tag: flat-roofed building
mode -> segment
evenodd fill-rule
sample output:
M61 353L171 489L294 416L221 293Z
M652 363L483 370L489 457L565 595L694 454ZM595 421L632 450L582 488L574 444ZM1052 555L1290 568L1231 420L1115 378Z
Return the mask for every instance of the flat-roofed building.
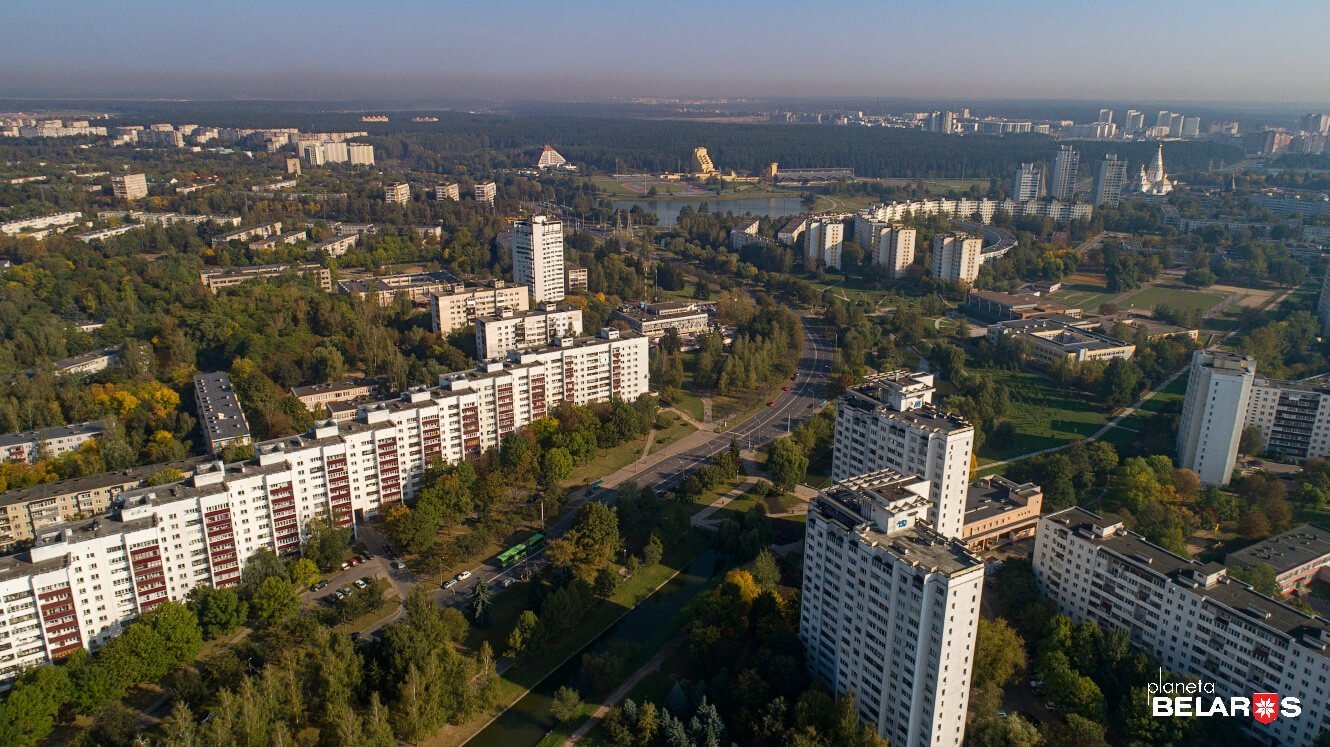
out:
M497 194L497 185L493 182L479 182L475 184L474 193L476 201L490 208L494 207Z
M588 273L587 268L570 266L565 268L566 276L566 293L582 293L587 292L589 288L588 281Z
M133 201L147 197L148 193L148 188L145 174L138 173L112 176L111 181L114 196L118 199Z
M914 264L916 253L917 233L916 229L894 224L879 232L874 260L884 268L890 278L899 279L905 277L909 267Z
M199 415L200 427L210 451L215 454L230 445L248 445L251 441L250 429L242 407L228 374L224 372L202 373L194 376L194 385L197 411Z
M625 304L615 309L610 319L623 321L634 331L649 337L662 337L671 329L683 336L707 331L710 326L708 313L695 303L685 302L664 302L649 304L643 302L638 304Z
M450 182L438 183L434 190L434 199L437 201L453 201L455 202L460 200L460 186L456 183Z
M1286 595L1304 588L1313 580L1318 578L1325 580L1330 574L1330 530L1312 524L1301 524L1227 555L1224 562L1229 567L1247 568L1262 564L1269 566L1274 570L1277 582Z
M478 317L474 321L477 357L483 361L505 356L511 351L526 349L550 344L557 338L566 336L577 337L583 334L582 309L567 305L543 304L536 308L523 311L504 309L493 315Z
M216 235L211 238L211 244L215 247L234 241L239 242L247 242L253 240L271 237L282 233L282 224L279 220L273 222L242 228Z
M342 293L373 300L382 306L391 305L399 295L405 295L413 302L425 302L434 294L453 288L460 282L454 275L445 271L438 271L355 278L340 281L339 288Z
M0 458L7 462L34 463L43 458L54 458L76 450L86 443L100 437L103 431L103 425L99 420L79 423L47 427L10 434L0 435Z
M565 295L564 248L563 222L538 214L513 226L511 239L514 282L529 285L533 303L554 302L561 301Z
M327 268L311 263L301 264L280 264L225 268L207 268L200 271L200 279L205 288L214 294L225 288L249 281L276 278L290 272L298 276L311 278L322 290L332 291L331 273Z
M321 408L333 403L353 401L376 395L380 389L380 382L375 379L345 379L334 382L294 387L290 391L310 412L319 412Z
M337 236L330 239L314 244L311 248L331 257L338 257L342 256L355 247L359 240L359 234L347 234L349 235Z
M992 321L1005 321L1043 317L1053 315L1075 318L1082 317L1082 310L1038 295L1023 293L1009 293L971 289L968 294L963 308L965 312L981 319Z
M834 484L810 502L805 542L799 632L810 672L838 696L854 691L859 718L875 725L877 733L898 745L959 747L963 743L973 657L984 577L984 563L958 540L937 534L924 518L930 513L927 480L883 469Z
M519 312L530 309L530 295L527 286L511 284L499 279L466 284L459 281L431 294L429 301L431 313L432 330L446 335L471 326L476 318L496 314L500 309L509 308Z
M962 539L972 551L981 552L1010 543L1034 537L1042 507L1042 488L1032 483L1016 483L999 475L991 475L979 479L968 487Z
M1177 462L1179 467L1193 470L1205 484L1225 485L1230 481L1237 454L1240 436L1252 391L1256 365L1254 358L1220 350L1196 350L1193 354L1177 435Z
M353 166L373 166L375 163L375 156L373 146L369 144L361 143L349 143L347 146L347 152L349 164Z
M114 366L119 364L123 351L123 345L114 345L56 361L53 365L53 372L59 376L85 376L107 370Z
M988 327L987 338L990 343L995 345L1003 338L1009 336L1030 341L1030 355L1033 362L1050 367L1059 361L1076 364L1095 360L1130 359L1135 351L1135 345L1077 325L1079 320L1058 315L1051 315L996 323Z
M934 237L932 270L935 277L944 280L963 283L969 285L976 279L981 262L982 239L964 233L952 232Z
M384 185L384 198L386 203L391 204L405 204L411 202L411 193L409 184L405 182L399 182Z

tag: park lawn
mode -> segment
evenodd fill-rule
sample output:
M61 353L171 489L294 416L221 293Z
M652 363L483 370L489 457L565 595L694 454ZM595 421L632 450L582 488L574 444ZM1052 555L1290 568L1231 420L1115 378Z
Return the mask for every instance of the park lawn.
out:
M699 423L704 422L705 410L704 404L700 396L692 392L681 390L681 395L678 402L673 405Z
M1004 419L1012 422L1017 432L1010 444L998 445L990 437L977 452L980 464L1001 460L1061 445L1088 437L1109 421L1109 413L1093 409L1093 399L1074 389L1060 387L1040 374L1021 371L984 370L980 375L991 377L1008 388L1012 405Z
M674 443L696 431L696 427L683 418L676 415L666 413L672 422L666 429L657 430L649 454L653 454L659 450Z
M592 482L631 464L641 457L645 444L645 437L639 437L601 452L593 459L581 465L575 466L568 479L564 481L564 486L569 489Z
M383 601L378 608L334 627L334 631L347 633L360 631L390 615L400 606L400 599L390 587L384 597Z
M1081 282L1083 283L1065 283L1061 290L1051 294L1051 298L1060 302L1087 310L1094 310L1104 303L1111 301L1118 294L1106 290L1104 286Z
M690 530L683 538L668 545L661 563L641 569L625 582L607 599L596 603L588 610L576 632L543 648L540 652L507 670L499 678L497 705L486 710L464 724L446 726L422 743L431 747L459 747L482 730L494 718L517 703L529 689L533 688L602 634L608 628L662 586L706 549L709 540L698 532ZM523 609L510 605L501 610L496 606L490 627L503 631L505 639ZM516 609L511 619L500 619L498 612L510 614ZM503 650L495 647L496 656Z
M1119 307L1125 309L1133 307L1154 309L1163 304L1190 311L1204 313L1222 301L1225 296L1217 293L1192 289L1182 285L1156 285L1130 295L1125 295L1116 302Z

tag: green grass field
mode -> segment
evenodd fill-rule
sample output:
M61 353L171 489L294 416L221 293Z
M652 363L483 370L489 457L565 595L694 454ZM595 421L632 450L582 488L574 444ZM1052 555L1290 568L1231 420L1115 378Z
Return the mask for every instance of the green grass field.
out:
M1063 289L1051 294L1051 298L1062 303L1081 308L1088 311L1094 310L1104 303L1111 301L1117 294L1108 291L1102 286L1085 283L1064 284Z
M693 425L675 414L667 413L667 417L672 421L669 427L656 431L655 438L648 453L654 453L672 444L696 431Z
M1217 293L1196 290L1175 285L1149 287L1133 294L1123 296L1116 303L1123 310L1132 307L1153 309L1162 304L1203 313L1207 311L1222 301L1225 296Z
M1011 406L1005 418L1014 424L1017 434L1007 444L990 437L977 452L980 464L1002 460L1079 440L1092 434L1109 421L1108 413L1095 409L1084 393L1066 388L1061 388L1045 377L1037 373L1005 371L983 371L981 375L991 377L1006 387L1010 394Z

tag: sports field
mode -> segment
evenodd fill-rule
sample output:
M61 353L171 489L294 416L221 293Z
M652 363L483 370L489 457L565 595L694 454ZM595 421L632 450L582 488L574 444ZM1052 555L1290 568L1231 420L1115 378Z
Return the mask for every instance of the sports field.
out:
M1078 283L1066 283L1061 290L1051 294L1051 298L1062 303L1091 311L1097 309L1100 305L1113 299L1117 294L1107 291L1102 285L1080 282Z
M1207 291L1201 291L1177 285L1157 285L1119 298L1116 302L1120 309L1139 308L1153 309L1162 304L1203 313L1210 310L1224 299L1224 295Z

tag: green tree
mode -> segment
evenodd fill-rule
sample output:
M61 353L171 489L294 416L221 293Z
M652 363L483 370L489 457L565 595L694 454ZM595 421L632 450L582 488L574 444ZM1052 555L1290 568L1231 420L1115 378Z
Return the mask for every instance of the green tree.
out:
M530 648L534 647L538 640L540 629L540 622L535 612L531 610L523 610L508 637L507 642L508 648L514 656L521 656Z
M246 560L242 573L242 583L251 595L269 578L276 578L289 582L289 573L285 562L270 550L265 548L255 552Z
M567 449L560 447L553 447L545 452L541 461L541 483L547 487L553 487L559 485L571 475L574 465L573 458Z
M1002 688L1025 671L1026 665L1025 640L1002 618L993 619L981 618L978 625L972 673L972 682L994 683Z
M306 539L302 547L302 558L312 561L318 570L326 573L337 570L349 552L351 537L351 527L337 527L325 513L310 519L305 526ZM292 580L303 588L308 587L293 577Z
M577 690L566 686L562 686L555 691L550 707L550 714L561 723L567 723L580 716L583 704L581 697Z
M61 709L73 696L70 682L63 669L51 666L38 666L26 671L14 684L4 703L0 705L0 743L34 745L51 733L55 725L57 715Z
M771 443L768 450L767 468L775 485L783 490L790 490L805 479L809 463L806 451L792 437L782 437Z
M1236 579L1244 581L1252 585L1255 590L1270 597L1281 600L1283 599L1283 591L1277 580L1277 573L1271 565L1264 563L1257 563L1244 568L1238 567L1232 567L1228 568L1229 575Z
M772 588L779 584L781 577L780 567L774 555L764 547L754 560L752 574L755 581L764 588Z
M254 595L253 605L255 613L263 620L270 624L278 622L295 613L299 607L299 601L295 589L289 581L273 576L264 580Z
M1266 447L1264 435L1261 429L1256 426L1247 426L1242 429L1239 444L1239 452L1243 454L1252 455L1257 455L1263 453Z
M472 620L481 627L489 627L493 598L493 593L486 581L481 578L473 588L470 597L470 608Z
M1037 727L1023 717L1016 715L1004 718L994 715L975 720L966 731L966 743L977 747L1038 747L1045 742Z
M194 613L206 638L210 639L229 633L244 623L248 616L248 604L232 589L227 588L219 589L200 584L189 592L186 603Z
M160 638L165 652L175 664L191 661L198 653L202 646L203 636L197 617L185 604L168 601L161 604L139 619L139 623L149 625Z
M290 573L292 582L298 589L309 589L321 578L320 570L313 560L303 557L292 563Z

